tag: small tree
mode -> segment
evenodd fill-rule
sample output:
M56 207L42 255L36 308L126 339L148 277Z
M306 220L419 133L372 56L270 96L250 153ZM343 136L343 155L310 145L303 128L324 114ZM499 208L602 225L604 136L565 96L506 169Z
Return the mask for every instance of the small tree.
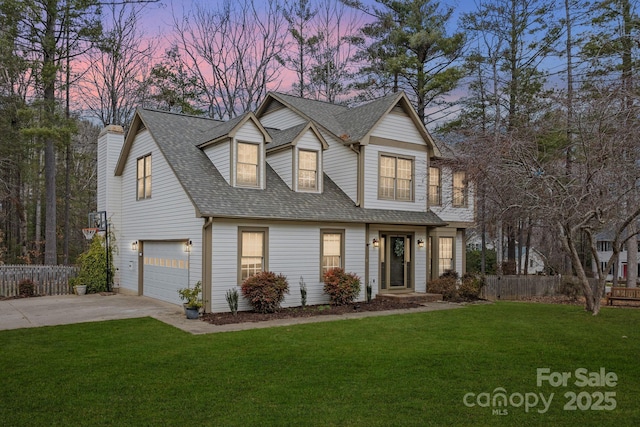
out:
M89 249L80 255L77 260L80 270L77 277L70 280L71 286L82 285L87 285L87 293L94 293L107 291L111 284L107 284L107 269L113 272L113 247L111 244L108 249L109 253L109 264L108 268L105 245L105 238L96 234L91 241Z

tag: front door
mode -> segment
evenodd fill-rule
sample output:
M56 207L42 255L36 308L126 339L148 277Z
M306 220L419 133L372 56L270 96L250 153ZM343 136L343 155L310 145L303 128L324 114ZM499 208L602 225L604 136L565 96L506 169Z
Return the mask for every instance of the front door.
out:
M397 291L407 290L412 288L412 236L404 234L386 234L381 234L380 263L380 267L381 277L380 282L382 290Z

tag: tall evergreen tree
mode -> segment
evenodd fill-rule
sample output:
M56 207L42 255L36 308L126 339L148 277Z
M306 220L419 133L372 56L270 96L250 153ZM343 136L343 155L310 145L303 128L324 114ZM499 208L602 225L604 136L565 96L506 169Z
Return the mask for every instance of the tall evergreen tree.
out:
M374 21L364 26L361 33L372 43L362 48L359 57L371 64L362 69L363 84L368 85L374 84L390 89L387 85L391 82L391 91L405 90L414 103L421 119L424 123L428 122L427 107L431 108L443 103L443 96L455 88L464 74L462 68L455 63L460 59L465 41L464 35L461 31L448 35L448 25L453 13L453 7L442 8L439 2L430 0L376 0L376 5L369 7L359 0L341 0L344 2L365 12L373 17Z

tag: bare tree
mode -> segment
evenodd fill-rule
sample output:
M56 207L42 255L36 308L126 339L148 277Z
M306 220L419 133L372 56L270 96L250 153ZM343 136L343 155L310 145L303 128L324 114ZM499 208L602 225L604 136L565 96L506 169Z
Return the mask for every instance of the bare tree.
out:
M281 5L275 0L257 2L253 0L224 0L213 10L197 4L192 11L181 18L174 16L174 27L176 43L198 79L204 98L204 102L211 117L223 119L234 117L244 112L254 110L267 93L268 87L275 87L281 72L283 51L286 45L286 22L281 12Z
M104 20L109 27L105 29L100 41L88 55L90 66L83 78L79 89L86 108L90 111L91 115L99 120L103 126L114 124L126 126L132 118L135 108L139 103L138 90L145 68L155 54L156 43L145 38L144 32L140 29L139 20L145 10L145 4L137 3L124 3L120 4L109 4L106 8L108 12L108 19Z
M333 103L337 102L340 97L344 97L349 92L355 71L355 63L356 47L362 41L358 33L362 25L361 16L338 0L320 0L316 16L313 23L318 33L318 39L314 49L311 53L312 62L310 81L310 96Z

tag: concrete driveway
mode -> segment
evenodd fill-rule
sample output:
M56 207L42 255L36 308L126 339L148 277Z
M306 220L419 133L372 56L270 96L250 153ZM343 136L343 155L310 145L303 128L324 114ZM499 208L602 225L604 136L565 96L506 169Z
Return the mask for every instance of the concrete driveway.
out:
M0 301L0 330L69 324L87 322L154 316L180 316L182 312L182 306L166 303L146 297L130 296L116 294L110 295L91 294L82 296L72 295L35 297Z

